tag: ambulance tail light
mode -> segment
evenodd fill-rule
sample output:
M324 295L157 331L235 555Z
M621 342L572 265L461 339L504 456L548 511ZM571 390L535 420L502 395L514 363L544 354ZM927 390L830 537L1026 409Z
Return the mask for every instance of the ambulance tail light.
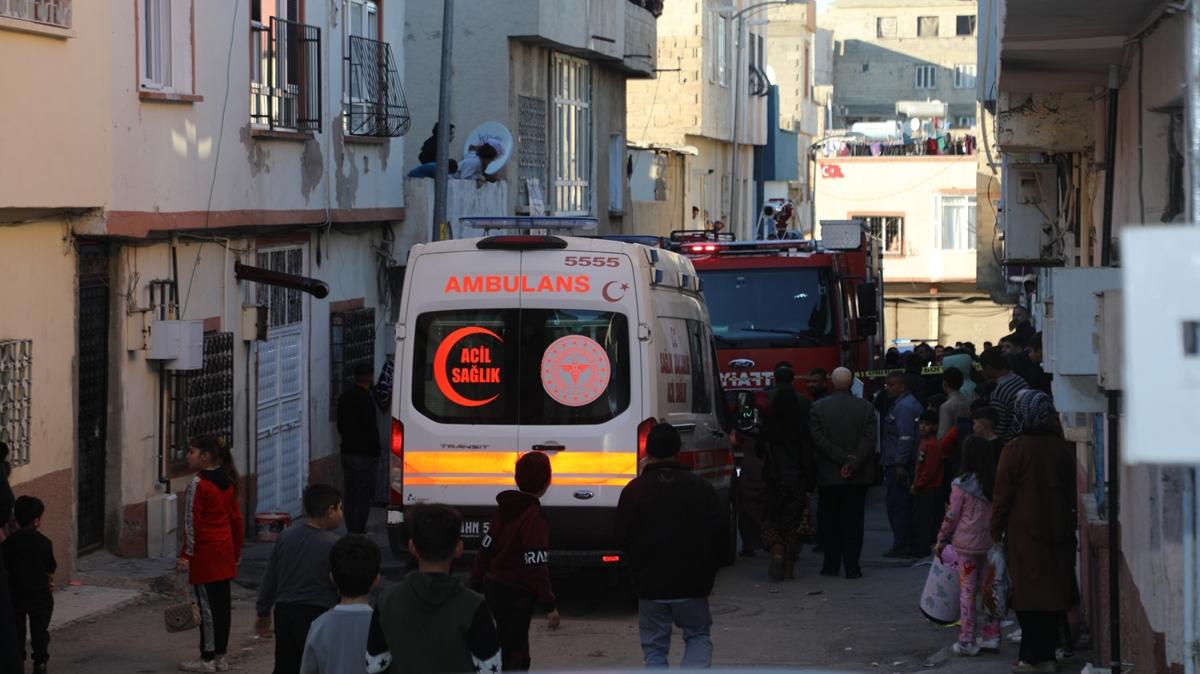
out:
M567 242L563 239L555 236L543 235L505 235L501 236L493 236L482 239L476 244L479 250L546 250L563 249L567 248Z
M621 559L620 555L604 555L601 559L602 563L607 564L613 564L620 563Z
M648 418L640 423L637 429L637 457L639 465L647 456L647 443L649 434L651 430L657 423L656 418Z
M404 428L402 422L393 418L392 422L390 452L391 453L389 475L390 480L389 499L389 505L396 506L402 505L403 493Z

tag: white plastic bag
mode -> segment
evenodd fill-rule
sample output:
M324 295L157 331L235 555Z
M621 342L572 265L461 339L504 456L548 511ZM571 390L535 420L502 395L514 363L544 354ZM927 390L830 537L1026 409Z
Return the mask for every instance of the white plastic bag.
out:
M920 608L925 617L936 624L947 625L959 620L960 609L959 590L960 586L959 575L952 547L947 546L942 556L934 556L920 601Z
M1007 567L1006 554L1001 544L995 544L989 551L987 557L988 565L982 586L983 609L993 618L1000 619L1004 617L1008 610L1011 588L1011 580L1008 574Z

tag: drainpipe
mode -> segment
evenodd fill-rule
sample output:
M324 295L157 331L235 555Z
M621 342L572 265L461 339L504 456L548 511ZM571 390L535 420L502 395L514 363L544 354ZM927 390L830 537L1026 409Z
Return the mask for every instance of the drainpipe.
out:
M1111 267L1112 229L1115 169L1115 157L1119 92L1119 67L1110 65L1108 86L1109 90L1105 153L1105 175L1101 249L1101 266Z
M1185 471L1181 498L1182 524L1183 612L1184 674L1196 674L1195 630L1195 590L1197 578L1195 573L1196 555L1195 515L1197 511L1196 490L1196 469L1189 469Z
M1112 674L1122 674L1120 626L1121 622L1120 599L1120 545L1119 526L1120 498L1119 403L1120 393L1116 391L1107 391L1109 431L1108 446L1108 461L1109 475L1107 500L1108 520L1109 604L1109 629L1111 670Z

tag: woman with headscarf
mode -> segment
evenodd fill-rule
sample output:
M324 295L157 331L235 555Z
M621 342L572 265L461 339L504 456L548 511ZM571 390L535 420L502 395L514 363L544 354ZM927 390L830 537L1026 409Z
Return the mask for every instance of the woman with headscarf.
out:
M1077 602L1074 575L1076 544L1076 471L1073 446L1063 439L1051 399L1041 391L1027 389L1018 394L1012 413L1017 434L1004 448L997 472L990 526L993 540L1004 541L1013 588L1012 605L1022 629L1020 658L1012 667L1013 672L1058 672L1055 651L1059 627L1065 613Z

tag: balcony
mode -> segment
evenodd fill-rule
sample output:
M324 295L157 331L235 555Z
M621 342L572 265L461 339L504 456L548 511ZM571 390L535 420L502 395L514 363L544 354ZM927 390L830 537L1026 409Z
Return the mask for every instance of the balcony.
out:
M937 139L889 140L874 141L862 140L861 136L841 135L837 131L833 132L813 148L818 157L909 157L932 156L971 156L977 152L977 144L974 136L967 134L944 136L943 142Z
M351 35L349 39L350 50L346 59L348 68L346 85L345 118L345 131L350 135L387 138L404 136L409 129L411 121L399 73L389 43Z
M0 18L7 18L21 20L55 27L68 29L72 27L72 0L0 0Z
M322 129L321 100L322 96L320 28L271 16L269 24L252 23L251 30L252 59L250 117L253 125L273 131L288 131L306 133L319 133Z
M588 60L605 61L622 70L631 78L654 78L657 45L656 16L653 10L661 10L661 3L654 0L510 0L505 17L507 33L510 37L534 44L543 44Z

